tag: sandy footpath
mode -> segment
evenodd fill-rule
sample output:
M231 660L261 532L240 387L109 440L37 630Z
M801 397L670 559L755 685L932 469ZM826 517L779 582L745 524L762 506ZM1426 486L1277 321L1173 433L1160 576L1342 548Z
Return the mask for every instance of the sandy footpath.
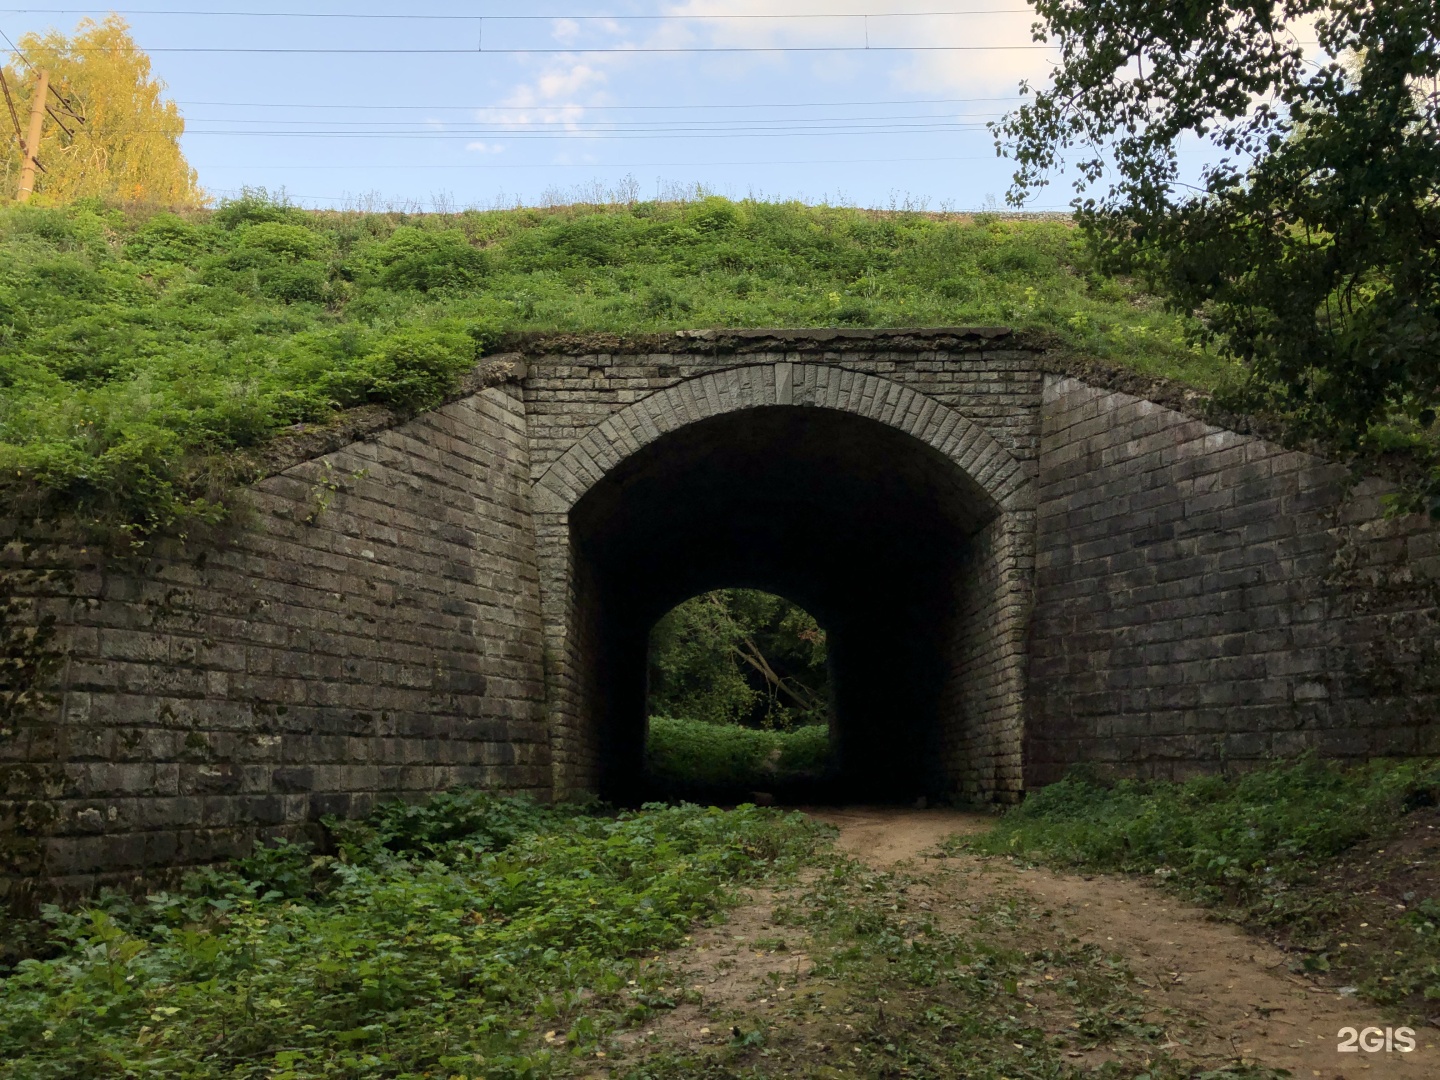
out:
M1124 957L1158 1007L1173 1009L1187 1018L1187 1046L1169 1048L1178 1056L1219 1064L1239 1058L1289 1070L1296 1078L1320 1077L1324 1080L1436 1080L1440 1075L1440 1033L1428 1028L1416 1031L1414 1052L1341 1053L1336 1049L1341 1028L1385 1028L1388 1022L1377 1009L1288 972L1289 957L1269 944L1134 879L1107 875L1081 876L1020 867L1004 859L930 858L946 836L987 830L994 820L986 815L942 810L857 809L815 811L813 815L840 828L839 849L876 867L913 859L947 871L936 878L935 888L950 891L956 903L1001 891L1021 890L1058 916L1068 933Z

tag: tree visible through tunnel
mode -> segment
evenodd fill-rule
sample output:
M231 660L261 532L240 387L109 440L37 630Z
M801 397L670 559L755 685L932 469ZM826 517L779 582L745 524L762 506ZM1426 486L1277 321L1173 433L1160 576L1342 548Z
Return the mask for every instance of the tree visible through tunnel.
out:
M649 637L646 766L646 788L655 797L680 797L701 801L731 801L768 796L786 801L812 801L822 796L830 764L831 700L826 632L811 614L782 597L751 588L707 591L678 605L656 623Z
M752 589L783 596L810 613L826 629L837 798L902 798L954 790L965 769L968 695L994 638L994 546L986 532L999 510L982 489L947 457L895 427L839 410L775 406L744 409L691 423L652 441L609 471L575 504L569 518L579 696L596 742L601 793L624 801L642 793L651 628L678 603L717 588Z

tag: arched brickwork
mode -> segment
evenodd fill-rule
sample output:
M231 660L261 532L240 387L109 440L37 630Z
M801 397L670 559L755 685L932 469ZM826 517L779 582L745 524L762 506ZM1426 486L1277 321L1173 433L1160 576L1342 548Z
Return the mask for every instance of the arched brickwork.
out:
M606 733L600 720L606 693L586 674L598 664L599 641L616 634L595 622L572 512L608 478L698 425L762 411L778 424L778 410L808 410L854 418L858 437L867 422L889 429L897 455L918 454L947 472L964 506L953 532L954 581L935 583L936 592L949 588L943 687L937 689L935 708L942 714L929 756L942 764L923 786L961 790L975 796L1004 798L1019 791L1023 704L1023 637L1030 596L1033 491L1028 469L979 423L930 396L888 378L827 363L805 363L780 360L712 370L659 389L599 419L536 478L534 498L547 651L547 693L557 796L606 788Z
M672 430L708 418L745 409L782 405L831 409L869 418L908 434L946 457L985 491L998 508L1009 511L1033 508L1032 494L1020 463L978 423L926 395L878 375L825 364L778 362L738 366L691 378L650 395L597 424L539 478L535 488L536 513L566 513L601 478L623 460Z

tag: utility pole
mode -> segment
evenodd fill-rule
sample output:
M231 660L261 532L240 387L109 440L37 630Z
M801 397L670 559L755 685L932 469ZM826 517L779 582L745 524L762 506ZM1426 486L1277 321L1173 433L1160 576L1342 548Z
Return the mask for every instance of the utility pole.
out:
M16 197L16 202L27 203L33 189L38 166L38 150L41 139L48 87L48 71L41 68L38 72L38 81L31 107L28 137L22 145L24 160Z

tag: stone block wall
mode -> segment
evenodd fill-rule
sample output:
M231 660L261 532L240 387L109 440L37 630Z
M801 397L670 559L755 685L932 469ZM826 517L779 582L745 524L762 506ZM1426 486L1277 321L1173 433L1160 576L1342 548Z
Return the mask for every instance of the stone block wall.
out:
M958 779L957 792L972 800L1017 802L1023 790L1022 748L1026 709L1026 642L1033 597L1033 512L1028 510L995 519L970 541L959 576L956 602L955 642L948 654L955 659L943 693L942 713L957 719L942 728L940 750L945 774Z
M270 477L251 490L251 513L222 541L163 546L138 565L41 547L0 553L12 565L73 570L63 594L41 583L19 617L55 616L66 658L53 712L0 736L0 898L22 900L34 882L73 892L244 852L259 836L304 834L324 814L360 814L378 798L415 795L465 783L550 797L593 791L604 748L589 717L601 621L588 600L585 561L572 549L569 512L601 474L678 427L736 410L796 406L851 413L912 437L974 486L972 523L955 529L955 591L939 746L944 772L971 795L1010 799L1082 762L1133 776L1181 776L1313 749L1340 757L1440 752L1440 527L1383 515L1384 483L1352 480L1343 467L1212 426L1151 402L1045 372L1048 359L1002 330L710 332L635 341L540 339L524 343L511 379Z
M1386 519L1381 501L1387 485L1373 479L1351 484L1346 468L1256 438L1225 431L1144 400L1051 375L1043 392L1035 601L1029 652L1030 688L1025 774L1027 788L1053 781L1073 762L1087 762L1127 775L1176 777L1313 749L1329 757L1440 753L1440 529L1418 517Z
M65 597L40 602L57 616L67 658L57 712L0 740L0 896L39 879L68 892L242 853L260 836L301 834L324 814L361 814L375 799L424 793L464 783L550 796L549 739L544 721L538 575L529 505L529 450L522 403L508 389L492 388L258 483L252 490L249 519L224 543L165 547L141 564L83 562Z

